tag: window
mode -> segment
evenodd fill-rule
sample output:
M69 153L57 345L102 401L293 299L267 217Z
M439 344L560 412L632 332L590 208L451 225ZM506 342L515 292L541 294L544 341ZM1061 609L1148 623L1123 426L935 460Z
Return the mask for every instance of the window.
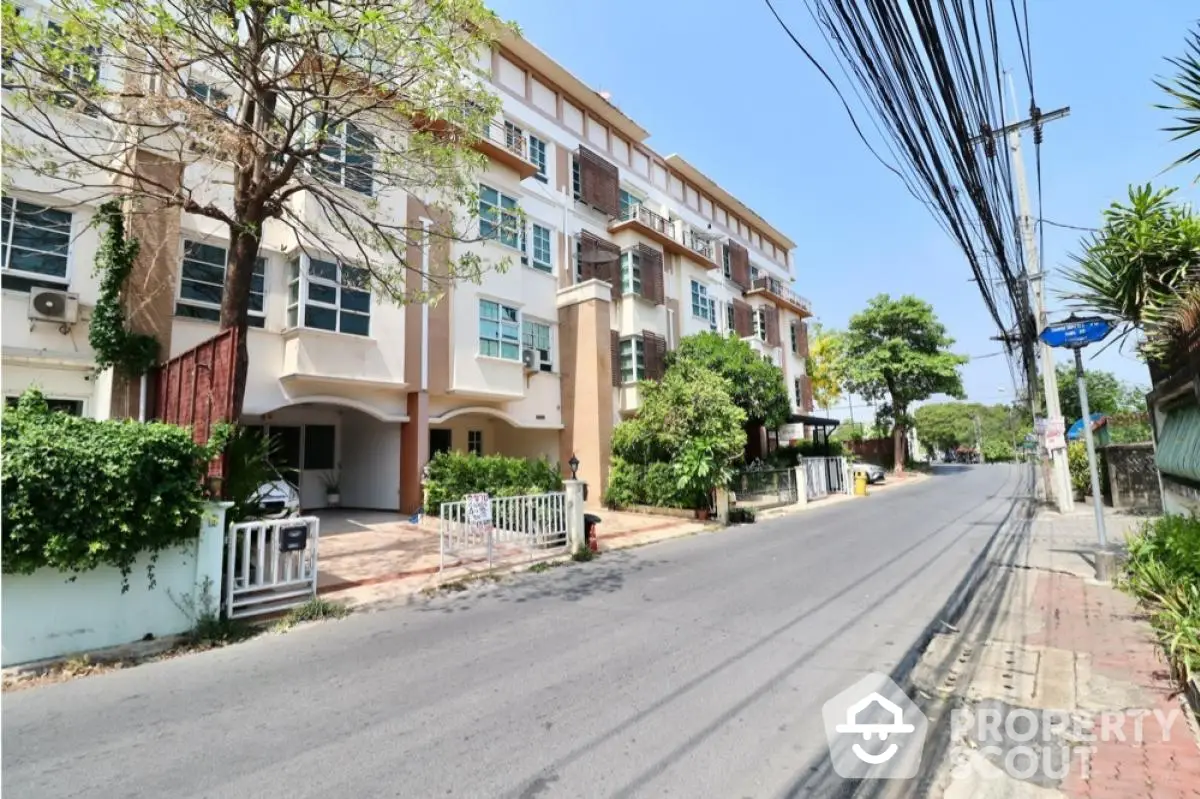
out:
M178 300L175 307L175 316L219 322L221 300L227 272L227 251L219 246L184 240ZM256 260L251 279L249 303L249 326L263 328L265 321L265 259L259 256Z
M511 151L519 153L524 153L523 143L524 141L524 135L521 129L511 122L505 120L504 124L505 134L505 145Z
M622 294L632 293L637 294L642 294L642 281L640 267L640 255L635 251L626 251L621 254Z
M33 286L63 287L68 278L68 258L71 235L72 214L52 208L41 206L4 196L0 200L0 254L4 275L4 288L28 291Z
M82 58L70 57L60 71L63 82L73 87L79 95L69 91L64 91L56 93L56 101L61 105L85 104L81 96L97 85L100 75L100 65L101 48L94 46L85 46L81 54ZM49 38L56 38L62 35L62 27L56 22L51 21L46 25L50 33ZM86 113L94 114L96 109L82 108ZM71 44L68 40L61 44L64 50Z
M694 280L691 283L691 297L692 311L694 316L708 321L711 308L708 300L707 287Z
M329 261L313 259L305 256L300 260L293 261L290 265L287 323L289 327L303 327L363 336L369 336L371 297L368 272L361 268ZM302 262L307 265L307 270L301 271Z
M580 236L576 236L574 239L574 256L576 283L582 282L582 264L581 260L582 248Z
M641 337L625 338L620 341L619 351L621 378L622 383L631 383L644 379L645 374L644 341Z
M441 452L449 452L452 447L452 431L443 429L429 429L429 450L430 458Z
M531 226L532 252L532 264L534 268L547 272L553 272L552 258L551 235L550 229L534 222Z
M730 303L726 305L726 321L727 331L732 332L736 331L735 318L735 309L734 304Z
M531 135L529 137L530 161L537 166L538 170L535 176L540 182L548 182L546 142L535 136Z
M803 406L803 400L802 383L801 379L797 378L794 381L794 386L795 404L798 408Z
M324 128L325 141L320 151L315 171L322 179L369 196L373 194L373 168L375 148L374 137L349 121Z
M580 200L581 196L581 181L579 160L577 155L572 155L572 182L573 196L576 201Z
M335 444L336 440L336 428L332 425L304 425L303 469L316 470L333 470L336 466Z
M228 116L231 111L230 94L205 83L189 79L188 90L192 97L221 113Z
M83 416L83 400L44 397L46 403L50 412L59 412L75 416ZM18 407L20 396L7 396L4 403L9 407Z
M752 283L758 279L759 275L759 269L755 266L751 265L750 270L750 276Z
M521 234L519 220L518 200L485 185L481 185L479 198L480 233L481 237L495 239L508 246L519 249Z
M640 198L623 189L619 189L620 214L621 218L629 218L631 211L643 202Z
M730 252L728 246L722 246L722 259L723 273L725 278L730 280L732 279L731 262Z
M791 351L796 354L799 354L798 341L797 327L795 323L790 325L790 333Z
M714 332L718 330L717 300L710 298L709 301L709 313L710 329Z
M551 330L548 324L530 321L523 321L523 345L525 349L535 352L535 367L541 372L551 372L553 369L551 347Z
M520 339L519 314L517 309L490 300L480 300L479 325L479 355L515 361L520 361Z
M468 444L467 448L469 453L482 456L483 454L483 433L479 430L468 430Z
M754 310L755 333L759 339L765 341L767 337L767 329L766 310L762 308L758 308Z

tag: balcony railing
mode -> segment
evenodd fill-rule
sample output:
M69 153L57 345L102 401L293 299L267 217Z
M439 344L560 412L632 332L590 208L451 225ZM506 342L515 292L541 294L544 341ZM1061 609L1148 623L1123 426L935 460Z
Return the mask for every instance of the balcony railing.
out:
M527 160L527 141L523 132L508 127L504 124L493 120L488 123L483 131L479 133L479 137L493 144L503 147L514 155Z
M752 290L762 290L797 308L802 309L806 312L811 312L811 302L806 298L795 293L782 282L775 278L767 276L763 276L753 279L752 284Z
M678 224L678 230L675 238L690 249L704 257L710 261L715 261L714 248L712 242L705 239L696 234L697 233L681 221Z
M648 209L640 203L632 203L625 207L620 214L619 221L635 221L668 238L674 238L670 221Z

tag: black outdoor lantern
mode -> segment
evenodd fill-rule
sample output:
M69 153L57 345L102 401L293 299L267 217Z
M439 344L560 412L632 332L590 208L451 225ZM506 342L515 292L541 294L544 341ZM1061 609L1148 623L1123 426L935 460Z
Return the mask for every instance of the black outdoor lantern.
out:
M580 462L578 458L573 454L569 460L568 465L571 470L571 479L575 481L577 472Z

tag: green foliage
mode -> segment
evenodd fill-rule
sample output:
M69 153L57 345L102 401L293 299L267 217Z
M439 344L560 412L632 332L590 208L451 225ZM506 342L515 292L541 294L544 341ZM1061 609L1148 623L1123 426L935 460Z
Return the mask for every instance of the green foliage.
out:
M746 342L735 337L706 332L682 338L676 350L667 353L666 364L668 368L676 364L686 363L725 378L729 384L728 392L735 405L743 410L749 422L762 424L769 429L776 429L785 424L791 412L791 401L782 371L778 366L767 362Z
M806 363L806 373L811 380L813 403L817 408L827 408L837 403L843 393L847 370L843 336L837 330L824 330L819 323L814 325L809 337L809 353Z
M1144 413L1120 413L1110 416L1108 424L1110 443L1121 444L1150 442L1154 439L1148 414Z
M977 445L975 419L979 421L985 455L990 449L999 455L1004 451L1012 452L1014 439L1020 440L1032 429L1027 413L1005 405L987 405L963 402L926 403L912 412L913 422L919 439L926 449L936 452L942 452L962 446L974 449Z
M270 462L278 449L277 441L261 434L259 429L240 427L232 431L225 449L226 459L226 472L222 487L223 500L234 503L226 512L226 520L232 524L262 517L262 507L258 497L261 486L276 479L276 473Z
M545 459L534 460L496 455L483 456L453 452L440 452L430 461L426 486L428 493L428 506L424 509L428 515L439 516L441 503L460 501L467 494L486 493L494 497L505 497L561 491L564 483L559 468Z
M1128 557L1119 583L1122 588L1140 599L1151 610L1151 621L1157 631L1176 674L1184 683L1193 676L1200 675L1200 517L1194 515L1168 515L1146 522L1140 531L1128 540Z
M984 440L982 448L982 453L986 462L993 463L1011 462L1016 460L1016 452L1011 441L994 440Z
M101 370L112 368L128 376L140 376L149 371L157 361L159 346L154 336L128 331L121 295L122 290L133 268L139 249L139 241L126 238L124 217L119 200L110 200L101 205L96 216L96 222L105 228L96 254L95 269L100 278L100 291L89 325L89 342L96 354L96 365Z
M1177 124L1167 127L1166 131L1174 134L1173 139L1180 140L1190 136L1200 136L1200 29L1190 31L1187 37L1185 55L1166 59L1179 71L1170 81L1156 81L1157 86L1169 95L1173 104L1156 106L1161 109L1177 112ZM1176 162L1176 166L1200 160L1200 144L1184 155Z
M304 622L344 618L351 612L346 605L320 597L314 597L303 604L291 609L279 623L279 628L286 629Z
M3 537L3 572L29 574L42 567L80 574L104 564L118 568L125 579L124 590L136 558L149 554L148 577L154 586L153 566L158 552L184 543L198 536L204 499L201 480L221 438L207 447L195 444L188 429L160 423L98 421L49 411L39 391L26 392L17 407L4 409L2 433Z
M1110 372L1099 370L1084 370L1090 412L1108 415L1144 411L1145 405L1142 390L1122 381ZM1056 368L1062 414L1068 425L1082 418L1081 402L1074 365L1058 364Z
M861 441L865 438L868 432L865 425L861 422L853 422L843 421L830 435L830 440L842 442L851 441Z
M1072 256L1076 264L1066 275L1076 288L1063 296L1080 309L1112 318L1118 322L1119 340L1136 330L1151 327L1175 302L1185 284L1189 270L1200 264L1200 218L1187 206L1170 202L1175 189L1155 190L1148 185L1129 188L1128 204L1114 203L1105 211L1103 229L1082 240L1083 254Z
M729 510L729 524L753 524L756 520L756 514L754 508L744 507L736 507Z
M1081 441L1069 442L1067 450L1070 480L1077 499L1081 500L1088 495L1090 488L1090 475L1086 444Z
M782 445L778 447L766 457L769 464L782 467L797 465L799 457L838 457L843 455L846 451L841 442L831 439L828 444L811 440L804 440L794 444Z

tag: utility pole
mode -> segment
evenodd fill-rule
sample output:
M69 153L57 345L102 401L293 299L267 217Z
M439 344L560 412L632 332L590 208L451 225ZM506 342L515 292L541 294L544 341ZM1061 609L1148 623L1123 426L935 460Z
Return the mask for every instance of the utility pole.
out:
M971 139L971 143L982 142L988 157L995 157L994 139L1002 136L1006 138L1011 153L1020 209L1020 225L1025 251L1025 271L1033 297L1034 314L1039 334L1046 326L1047 321L1044 297L1044 273L1041 267L1034 228L1021 149L1021 131L1032 128L1040 140L1042 124L1069 116L1069 106L1043 114L1038 113L1028 118L1005 126L995 131L987 131ZM1064 440L1065 427L1061 412L1054 358L1051 348L1039 340L1042 370L1042 380L1046 409L1046 429L1056 431L1055 442ZM1066 449L1058 446L1049 450L1051 461L1047 496L1053 496L1060 512L1070 512L1074 507ZM1011 76L1007 76L1015 104L1015 96ZM1047 437L1044 431L1041 445L1046 449Z
M980 418L977 414L973 419L975 434L976 448L978 455L980 464L986 463L982 445L982 441L981 422Z

